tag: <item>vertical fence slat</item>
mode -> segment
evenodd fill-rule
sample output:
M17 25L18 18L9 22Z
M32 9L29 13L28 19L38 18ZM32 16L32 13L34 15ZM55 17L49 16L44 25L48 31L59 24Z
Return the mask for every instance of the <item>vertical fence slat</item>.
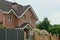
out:
M0 29L0 40L5 40L5 30Z
M26 32L24 30L24 40L26 40Z
M24 31L20 30L18 30L18 40L24 40Z
M17 40L17 30L9 29L7 31L7 40Z
M5 40L7 40L7 29L5 29Z

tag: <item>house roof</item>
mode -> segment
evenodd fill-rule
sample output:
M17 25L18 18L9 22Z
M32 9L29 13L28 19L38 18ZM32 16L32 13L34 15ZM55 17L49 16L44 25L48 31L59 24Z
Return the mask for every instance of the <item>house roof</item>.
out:
M27 25L29 23L24 23L19 27L23 27Z
M29 23L23 23L22 25L14 27L16 28L20 28L25 26Z
M28 24L31 26L29 23L23 23L22 25L14 27L16 28L20 28L26 26Z
M8 12L12 9L13 10L15 15L19 18L22 16L23 16L23 13L24 15L26 11L30 8L32 7L29 5L23 6L19 4L17 4L17 9L19 10L15 10L13 9L11 4L13 3L8 1L2 0L0 0L0 8L3 12L10 13ZM36 15L35 13L34 15L38 21L38 19Z
M27 27L28 24L30 28L33 29L31 25L28 23L23 23L22 25L14 27L17 28L22 28Z

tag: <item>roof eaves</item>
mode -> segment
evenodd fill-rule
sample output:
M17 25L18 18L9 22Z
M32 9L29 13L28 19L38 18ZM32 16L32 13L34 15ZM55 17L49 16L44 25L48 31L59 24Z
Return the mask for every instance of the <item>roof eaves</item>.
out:
M12 8L8 13L8 14L12 11L14 15L16 15L17 18L18 17L19 18L18 14L17 16L16 13L15 12Z
M35 16L37 22L39 20L36 14L33 10L31 6L30 6L22 13L22 15L18 17L21 18L26 12L29 8L30 8Z
M21 18L26 12L30 7L29 7L22 13L22 15L18 17Z
M33 30L32 26L29 24L26 24L22 29L28 28L27 27L27 25L29 25L29 27Z
M1 12L5 14L7 14L9 12L3 11L0 9Z
M36 17L36 21L38 21L39 20L36 14L31 6L30 7L30 8L35 16Z
M13 9L12 9L9 11L8 12L4 11L3 11L0 9L2 12L2 13L7 14L8 14L12 11L14 15L16 15L19 19L19 15L18 17Z
M14 15L15 15L19 18L21 18L26 12L29 8L30 8L35 16L37 21L38 21L38 18L36 14L33 10L31 6L28 6L24 12L23 11L22 15L18 16L12 8L10 11L7 11L9 12L3 11L0 9L4 14L8 14L12 11Z

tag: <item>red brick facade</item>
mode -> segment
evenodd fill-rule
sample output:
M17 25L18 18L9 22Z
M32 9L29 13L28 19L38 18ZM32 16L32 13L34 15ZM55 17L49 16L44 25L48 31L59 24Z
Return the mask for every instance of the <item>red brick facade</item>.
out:
M17 18L16 15L13 14L13 12L10 13L12 17L12 21L10 22L9 23L8 18L9 14L2 14L4 13L0 12L0 19L3 20L3 25L4 25L8 28L13 28L17 26L22 25L24 23L29 23L34 29L36 26L36 20L30 9L23 15L26 15L26 21L23 21L25 20L21 17L22 18ZM33 23L30 23L30 19L31 15L33 17L32 22Z
M18 18L12 13L11 12L12 20L10 23L8 20L8 15L5 15L5 26L7 26L9 28L13 28L18 25Z
M26 15L26 20L25 22L22 18L18 21L20 21L20 25L22 25L24 23L29 23L34 29L36 26L36 20L33 15L31 11L29 10L28 10L25 15ZM30 17L33 16L33 19L31 24L30 22Z
M3 15L1 11L0 12L0 23L3 19Z

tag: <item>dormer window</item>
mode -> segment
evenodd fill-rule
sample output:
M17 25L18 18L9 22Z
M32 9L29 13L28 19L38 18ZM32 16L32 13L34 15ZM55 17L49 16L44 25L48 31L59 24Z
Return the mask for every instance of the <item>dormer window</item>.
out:
M11 22L12 20L12 16L10 15L8 15L8 21Z
M30 17L30 23L34 22L33 21L33 17Z
M23 21L26 21L26 15L23 15Z

